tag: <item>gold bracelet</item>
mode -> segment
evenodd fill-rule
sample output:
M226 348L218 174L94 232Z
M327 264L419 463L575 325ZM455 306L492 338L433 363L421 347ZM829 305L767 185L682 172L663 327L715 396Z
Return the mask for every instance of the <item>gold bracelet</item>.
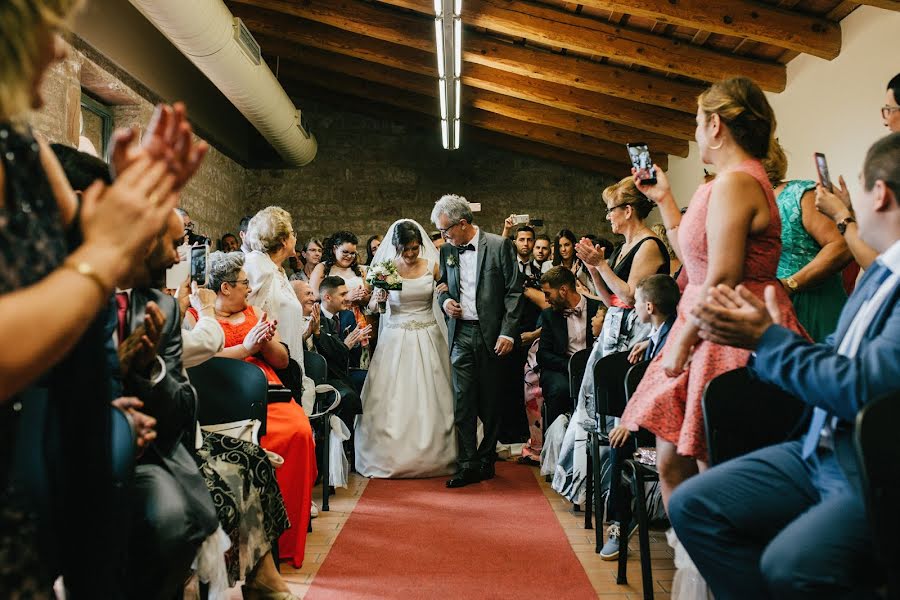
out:
M67 259L60 267L70 269L81 275L85 276L97 284L102 296L106 297L113 286L108 286L99 275L90 263L83 261L77 261L73 259Z

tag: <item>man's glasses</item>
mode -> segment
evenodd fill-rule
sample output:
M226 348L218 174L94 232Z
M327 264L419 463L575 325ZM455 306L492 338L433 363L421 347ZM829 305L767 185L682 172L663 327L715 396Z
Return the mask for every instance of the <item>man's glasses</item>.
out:
M242 284L246 286L249 286L249 279L244 279L240 280L226 280L222 282L224 283L228 283L232 285Z
M888 119L890 114L896 111L900 110L900 106L884 105L886 106L881 107L881 114L883 119Z
M438 231L442 234L440 235L444 235L447 233L452 229L457 226L461 224L461 221L459 221L455 223L446 228L440 228L439 226Z
M615 209L622 208L633 205L634 204L630 202L626 202L609 208L605 211L605 215L608 217Z

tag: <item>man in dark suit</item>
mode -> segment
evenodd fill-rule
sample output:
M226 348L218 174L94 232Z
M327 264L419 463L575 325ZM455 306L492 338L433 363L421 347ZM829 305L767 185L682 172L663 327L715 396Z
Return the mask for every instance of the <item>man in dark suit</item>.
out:
M312 333L317 352L325 358L328 366L329 378L328 383L340 392L342 400L337 414L348 426L352 427L354 417L362 412L360 397L364 376L355 380L351 377L350 369L353 351L360 347L361 342L367 339L371 330L371 324L364 328L358 328L353 312L349 309L350 303L347 298L348 290L344 280L336 276L330 276L323 279L320 285L321 305L321 313L318 331Z
M878 578L866 571L877 563L873 554L871 527L867 520L853 443L854 423L857 413L867 402L900 390L900 144L900 132L877 141L868 151L863 168L863 193L852 202L861 239L879 254L846 303L835 333L823 343L815 344L779 325L781 317L772 286L765 292L765 302L740 285L736 291L723 285L710 290L710 300L692 311L703 339L756 350L750 366L763 381L777 385L815 408L805 439L772 446L716 466L678 486L670 500L668 511L679 538L717 598L802 598L871 597Z
M573 399L570 393L568 366L569 360L575 352L591 348L595 338L591 324L591 318L600 306L600 301L582 296L576 289L576 280L574 274L566 268L557 266L552 268L541 276L542 292L550 306L541 313L542 330L537 355L537 362L540 369L541 390L547 407L548 426L560 415L573 410Z
M182 220L174 213L141 268L131 273L131 280L119 284L132 287L116 293L119 319L116 337L124 394L139 397L144 404L143 411L156 419L157 438L140 458L135 470L132 527L125 578L129 598L171 598L183 585L200 545L219 526L216 512L205 483L192 456L195 436L196 394L185 375L182 363L181 316L176 300L154 288L161 285L166 268L178 262L177 248L183 234Z
M432 212L432 220L448 243L441 247L440 271L441 283L446 283L448 290L440 294L439 302L448 320L448 333L455 400L454 412L458 441L458 473L446 483L449 488L461 487L493 477L498 427L497 387L498 358L508 355L514 348L521 311L520 299L522 291L521 276L516 266L516 254L511 240L484 231L474 225L472 211L466 199L455 195L447 195L438 200ZM482 422L484 436L481 445L477 445L476 426L478 418Z

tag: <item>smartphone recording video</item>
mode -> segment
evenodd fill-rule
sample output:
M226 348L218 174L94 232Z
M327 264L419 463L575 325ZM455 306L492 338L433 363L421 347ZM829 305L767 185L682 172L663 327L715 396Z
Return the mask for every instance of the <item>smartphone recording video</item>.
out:
M635 142L626 144L633 167L637 170L642 184L647 185L655 185L657 182L655 167L652 161L647 144L642 142Z
M173 289L178 289L190 275L190 265L189 263L190 245L184 244L177 249L179 256L179 262L166 270L165 277L165 287Z
M522 224L528 224L530 220L530 216L527 214L516 214L512 216L513 224L517 225Z
M815 153L814 158L815 156L816 167L820 184L831 192L833 192L833 187L828 168L826 159L824 153Z
M195 282L200 286L206 286L208 282L208 270L209 246L204 244L190 247L190 279Z

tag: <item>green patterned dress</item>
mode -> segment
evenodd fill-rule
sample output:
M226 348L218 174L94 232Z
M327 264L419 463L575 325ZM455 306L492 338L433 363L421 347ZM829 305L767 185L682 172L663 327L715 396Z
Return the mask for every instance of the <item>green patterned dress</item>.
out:
M822 248L803 226L802 218L801 199L804 193L815 188L816 182L807 180L793 180L788 182L776 199L782 222L782 252L777 271L777 278L784 279L793 275L814 259ZM812 338L818 342L822 341L835 330L839 316L847 297L843 287L840 272L831 276L814 288L805 289L792 295L792 299L798 319Z

